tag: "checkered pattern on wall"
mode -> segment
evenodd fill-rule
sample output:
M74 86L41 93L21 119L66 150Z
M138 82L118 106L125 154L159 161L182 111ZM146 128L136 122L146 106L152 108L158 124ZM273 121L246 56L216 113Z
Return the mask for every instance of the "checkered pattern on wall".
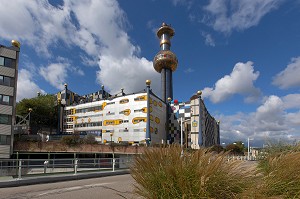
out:
M177 120L177 119L174 113L172 113L169 119L169 137L170 143L178 143L180 139L180 125Z

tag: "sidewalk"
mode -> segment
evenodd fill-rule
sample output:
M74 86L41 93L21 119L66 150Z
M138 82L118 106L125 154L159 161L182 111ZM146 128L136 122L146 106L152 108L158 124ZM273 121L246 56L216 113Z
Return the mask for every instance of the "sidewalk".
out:
M99 172L80 173L74 174L55 174L46 176L42 175L44 176L27 177L19 179L17 178L13 178L10 176L6 176L0 177L0 188L9 187L23 186L28 185L44 183L50 183L64 181L76 180L92 178L104 177L109 176L120 175L129 174L129 169L126 169L122 170L113 171Z

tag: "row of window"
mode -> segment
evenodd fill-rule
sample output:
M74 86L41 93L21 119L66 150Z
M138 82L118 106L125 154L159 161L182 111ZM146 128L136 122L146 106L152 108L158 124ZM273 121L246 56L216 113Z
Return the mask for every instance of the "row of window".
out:
M12 116L11 115L1 114L0 115L0 124L11 124L12 122Z
M4 76L0 75L0 85L3 85L13 87L14 85L14 78Z
M76 113L81 113L91 112L93 111L95 112L103 110L105 106L114 104L117 102L104 102L104 104L99 106L93 107L88 108L76 109ZM147 97L146 95L144 95L134 98L134 101L144 101L148 98ZM118 103L122 104L130 102L129 101L129 99L125 98L127 99L123 99ZM67 115L74 114L75 112L72 111L72 109L70 110L68 110L64 113Z
M0 104L5 105L12 105L13 99L13 97L12 96L8 96L0 94Z
M11 68L15 68L16 63L15 60L8 58L4 57L0 57L0 66L10 67Z
M9 135L0 135L0 145L10 145L11 143L11 136Z

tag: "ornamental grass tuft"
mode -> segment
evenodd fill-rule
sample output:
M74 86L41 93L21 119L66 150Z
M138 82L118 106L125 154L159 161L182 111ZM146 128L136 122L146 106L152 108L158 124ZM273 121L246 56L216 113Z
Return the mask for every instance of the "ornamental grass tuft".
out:
M252 176L247 169L240 169L241 161L228 161L227 157L228 153L220 153L210 152L209 149L201 149L182 153L182 149L178 146L175 145L167 148L148 148L143 155L136 157L135 161L131 168L131 174L137 183L135 186L135 193L140 196L150 199L155 199L159 198L168 199L184 198L188 199L199 198L231 199L236 198L240 198L240 194L251 186Z
M285 147L281 146L277 146L271 147L268 151L267 157L259 163L259 168L263 175L261 188L261 192L266 198L270 197L285 198L300 198L300 146L299 144L295 146L290 145Z

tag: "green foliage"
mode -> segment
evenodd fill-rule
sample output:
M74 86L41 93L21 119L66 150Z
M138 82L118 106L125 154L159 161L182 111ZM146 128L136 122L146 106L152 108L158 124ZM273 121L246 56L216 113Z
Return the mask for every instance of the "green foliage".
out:
M229 151L235 155L244 155L244 151L245 149L244 144L240 141L236 141L238 142L235 142L226 146L226 151Z
M48 95L41 95L37 97L29 99L24 99L17 103L16 110L17 115L20 115L25 117L29 112L29 108L33 109L32 110L30 114L30 120L31 126L41 126L56 127L57 123L57 109L55 103L55 99L53 95L46 94Z
M209 151L213 151L218 153L223 152L224 152L225 149L220 145L216 145L212 146L209 150Z
M97 144L97 141L95 139L95 135L91 134L88 134L84 137L83 142L83 143L88 144Z
M244 177L245 173L235 171L238 166L238 162L228 162L226 157L228 153L221 153L217 154L213 152L209 152L208 149L202 149L189 153L185 152L182 156L181 147L173 146L169 148L153 148L147 149L143 155L137 157L131 169L131 174L138 184L135 190L137 194L149 199L162 198L190 198L218 198L227 199L237 198L240 193L245 190L250 183L251 179L247 179L247 184Z
M81 140L79 135L73 134L75 135L63 136L61 139L61 143L62 143L70 147L75 146L77 146L82 143L82 140Z

